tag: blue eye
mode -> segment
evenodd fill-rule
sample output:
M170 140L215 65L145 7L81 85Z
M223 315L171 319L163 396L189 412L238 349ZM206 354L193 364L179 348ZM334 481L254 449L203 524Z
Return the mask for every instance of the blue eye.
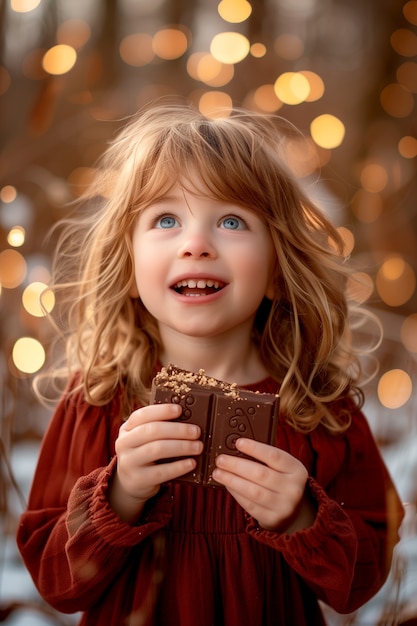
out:
M178 223L176 219L172 216L168 215L159 218L156 222L156 228L167 229L169 229L173 228L178 225Z
M246 226L243 220L234 216L228 216L222 220L221 225L226 229L236 230L240 229L244 229Z

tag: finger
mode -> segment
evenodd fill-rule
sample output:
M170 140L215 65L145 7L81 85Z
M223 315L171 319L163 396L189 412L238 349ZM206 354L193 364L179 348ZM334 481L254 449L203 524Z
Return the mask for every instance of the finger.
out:
M194 470L196 466L196 460L192 458L187 458L185 459L181 459L166 463L151 465L141 468L141 481L143 485L147 484L152 485L160 485L190 472Z
M217 466L213 472L213 478L225 486L235 498L239 497L251 502L255 502L267 508L273 507L273 500L279 493L276 479L273 479L274 472L266 467L250 461L245 463L241 463L236 466L227 469L228 462L221 466ZM265 478L262 480L262 474Z
M161 421L177 419L181 415L182 411L181 405L172 403L167 403L165 404L154 404L143 407L134 411L122 426L123 430L131 430L137 426L152 421Z
M195 440L199 438L201 434L201 429L197 425L171 421L167 422L154 421L139 425L129 431L123 430L119 432L119 441L123 441L129 447L138 447L154 441L171 439L176 440Z
M177 457L187 457L199 455L203 449L203 443L199 440L158 440L147 443L140 447L140 465L145 466L165 459L169 459Z
M242 437L236 440L236 448L241 452L257 460L271 468L279 472L286 473L293 473L304 467L300 461L287 452L281 449L271 445L259 442L255 440Z

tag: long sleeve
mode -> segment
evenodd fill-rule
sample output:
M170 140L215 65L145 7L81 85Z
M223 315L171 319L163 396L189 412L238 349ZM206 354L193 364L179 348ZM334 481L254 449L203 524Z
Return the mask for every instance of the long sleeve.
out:
M373 596L383 584L389 572L393 547L399 541L398 531L403 515L403 508L363 414L351 404L352 425L344 435L330 435L320 428L310 435L311 447L307 446L305 437L281 430L282 445L305 463L311 473L309 480L310 491L317 504L317 516L313 527L289 535L260 530L255 520L248 517L248 531L258 540L280 551L289 565L301 576L318 597L340 613L352 612Z
M127 561L133 549L139 552L145 568L143 594L147 591L149 576L153 568L154 555L150 549L151 543L143 541L164 526L170 515L170 500L163 493L149 502L141 526L133 527L123 522L111 508L106 497L107 488L115 467L113 446L121 421L117 400L105 407L92 407L83 402L79 393L61 401L56 410L43 441L26 512L21 517L17 538L18 544L26 565L43 597L58 610L68 612L84 610L94 605L123 568L127 568Z

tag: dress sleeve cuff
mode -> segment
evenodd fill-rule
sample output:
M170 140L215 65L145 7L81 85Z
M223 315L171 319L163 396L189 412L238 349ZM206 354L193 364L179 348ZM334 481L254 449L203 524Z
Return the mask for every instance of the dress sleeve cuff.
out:
M71 537L80 532L84 533L93 532L106 542L115 546L132 546L140 543L150 535L167 524L172 515L172 501L166 488L162 486L158 494L147 502L139 522L134 526L124 522L110 506L107 496L110 482L116 468L116 457L114 457L107 467L99 468L88 475L80 478L75 485L68 502L68 530Z
M305 567L310 568L316 562L322 568L330 557L332 564L338 564L338 568L344 568L347 575L349 571L353 576L353 565L356 559L357 545L356 535L350 519L339 504L328 497L324 490L311 476L307 482L311 494L318 504L316 519L311 527L288 534L262 529L254 518L247 514L247 532L257 540L281 552L289 565L302 574ZM310 555L307 564L305 557L306 553Z

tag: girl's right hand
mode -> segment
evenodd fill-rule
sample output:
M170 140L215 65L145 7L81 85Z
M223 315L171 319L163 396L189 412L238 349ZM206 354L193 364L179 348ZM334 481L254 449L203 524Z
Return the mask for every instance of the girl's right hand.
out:
M117 457L117 470L110 488L109 499L112 507L125 522L134 523L140 515L147 500L157 493L162 483L178 477L194 469L197 461L193 458L181 458L177 460L170 460L176 457L191 457L202 453L203 443L198 439L201 429L196 425L173 420L181 415L182 407L176 404L154 404L135 410L121 427L115 445ZM167 462L156 463L164 459L171 459Z

